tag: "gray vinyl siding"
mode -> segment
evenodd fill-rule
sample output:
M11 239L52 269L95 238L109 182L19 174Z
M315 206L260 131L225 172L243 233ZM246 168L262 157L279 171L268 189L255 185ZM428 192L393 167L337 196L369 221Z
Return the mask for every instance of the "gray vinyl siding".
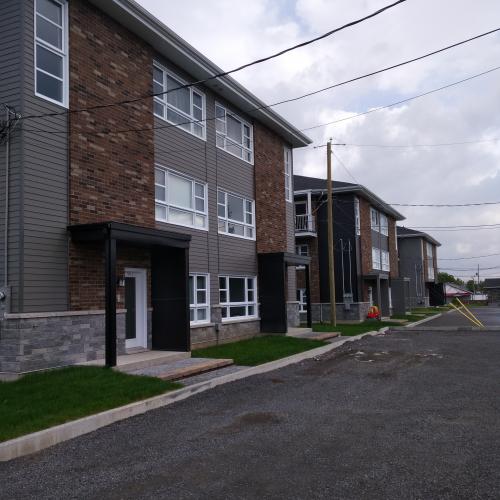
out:
M68 223L68 156L67 115L26 120L23 124L25 131L23 135L23 169L22 176L23 188L22 237L23 259L21 269L22 292L19 298L19 311L26 312L51 311L63 311L68 309L68 284L67 279L68 257L68 240L66 228ZM33 23L34 11L33 0L24 1L24 21L22 42L24 60L23 115L34 115L65 111L63 107L49 102L36 96L34 92L34 38ZM56 133L45 133L34 129L39 129Z
M217 188L254 200L255 196L254 179L254 166L216 147L215 123L212 119L207 121L206 141L192 135L184 130L174 127L169 127L169 123L159 118L155 118L155 163L208 184L208 204L209 230L207 231L157 222L157 226L173 231L188 234L192 237L190 249L189 267L191 273L210 273L210 290L211 304L219 304L218 275L240 275L257 276L256 241L218 234L217 199ZM208 89L200 88L206 98L206 118L214 117L216 97ZM172 65L157 57L160 63L185 80L190 80L187 76ZM224 100L216 99L222 104ZM251 122L247 117L241 116Z
M295 214L294 207L295 207L293 202L286 202L286 219L287 241L287 251L291 253L295 253ZM294 270L295 268L290 267L288 274L288 301L296 301L296 274Z
M23 58L22 49L19 41L21 37L23 3L16 0L1 0L0 5L0 103L9 105L17 112L22 112L22 101L19 87L22 80L22 62ZM12 289L11 307L16 311L19 303L19 291L21 263L20 258L21 240L20 236L22 196L22 183L21 168L22 162L21 131L19 127L12 133L10 143L10 178L9 185L10 193L9 197L10 203L8 240L9 244L8 253L8 281ZM4 263L5 197L6 187L5 181L6 163L6 144L0 146L0 286L3 286L5 280ZM1 120L5 118L5 109L0 106Z

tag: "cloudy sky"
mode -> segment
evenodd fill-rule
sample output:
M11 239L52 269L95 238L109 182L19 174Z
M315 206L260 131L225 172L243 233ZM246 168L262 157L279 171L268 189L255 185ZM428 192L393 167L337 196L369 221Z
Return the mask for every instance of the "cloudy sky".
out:
M331 137L352 146L335 146L334 150L348 171L334 158L334 175L337 180L362 183L389 203L462 203L500 201L500 139L500 116L500 74L500 69L468 82L392 108L307 131L317 146ZM263 100L270 103L293 97L415 57L487 31L500 27L500 2L493 0L410 0L366 22L274 60L232 75ZM201 0L138 0L142 5L222 68L229 69L314 37L374 11L392 1L383 0ZM404 99L500 66L500 34L494 34L412 64L292 103L273 108L301 129L336 120ZM500 205L462 208L423 208L397 207L408 219L402 223L409 227L500 223ZM445 259L500 253L500 228L468 231L427 231L442 243L439 256ZM294 152L296 173L325 178L325 149L309 147ZM469 260L441 261L440 266L461 270L449 272L471 278L478 263L482 268L499 267L481 272L482 276L500 276L500 256ZM435 144L482 140L473 144L435 147L378 147Z

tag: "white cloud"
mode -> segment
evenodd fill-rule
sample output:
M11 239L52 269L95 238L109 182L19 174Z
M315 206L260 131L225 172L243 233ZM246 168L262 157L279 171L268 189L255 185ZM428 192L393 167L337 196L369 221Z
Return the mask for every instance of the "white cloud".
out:
M244 70L234 76L266 102L273 102L292 97L414 57L497 27L494 22L500 15L500 3L496 0L440 0L419 0L407 2L355 27L269 62ZM386 5L388 0L255 0L251 2L236 0L190 1L189 8L181 1L140 0L141 4L224 69L229 69L318 35ZM449 147L398 149L339 147L335 150L356 178L388 202L419 203L452 203L500 200L500 141ZM316 144L322 144L331 136L352 144L424 144L500 138L500 75L500 71L400 106L308 132ZM500 59L500 35L492 35L421 61L275 109L300 128L331 121L438 87L497 66ZM399 208L407 217L407 226L461 225L500 222L500 205L472 208ZM439 254L444 257L458 257L500 252L500 230L441 232L429 232L443 243ZM308 175L325 176L325 149L308 149L295 151L295 170ZM486 267L500 264L499 258L451 262L455 268L474 268L478 262ZM334 158L335 175L338 180L353 181Z

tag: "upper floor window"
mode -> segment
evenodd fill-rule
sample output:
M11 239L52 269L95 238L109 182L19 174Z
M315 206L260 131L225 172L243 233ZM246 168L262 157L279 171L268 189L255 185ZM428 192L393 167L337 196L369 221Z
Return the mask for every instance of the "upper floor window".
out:
M35 0L35 94L55 103L67 106L68 98L68 72L67 49L68 45L67 36L67 5L66 1L50 0Z
M390 255L388 251L382 250L381 251L381 262L382 266L381 266L383 271L390 271Z
M293 193L292 180L293 182L292 163L292 149L288 147L284 148L285 182L285 197L286 201L290 202L292 201Z
M376 209L372 208L370 209L371 219L371 229L375 231L379 231L380 221L380 214Z
M435 276L434 269L434 265L433 248L431 243L430 242L426 242L426 249L427 265L427 269L428 279L430 280L434 280Z
M255 239L255 214L254 201L224 191L218 190L218 229L219 233L227 234L249 239Z
M207 202L207 185L196 181L167 169L157 166L155 169L155 209L156 219L160 221L174 224L202 229L208 229Z
M191 324L208 323L210 320L209 309L209 279L207 274L190 274L189 279L190 314L190 320Z
M205 117L206 111L204 94L192 87L178 88L187 84L185 82L162 67L156 62L153 67L153 90L154 94L163 93L154 97L154 114L159 117L175 125L200 138L205 139L206 135Z
M371 229L380 233L388 237L389 231L389 223L388 219L386 215L371 207L370 211L371 215Z
M389 224L388 219L386 215L382 213L380 213L380 231L382 235L388 236L389 234Z
M380 249L376 247L372 247L372 268L375 270L381 270L381 251Z
M355 231L357 236L360 236L361 232L360 223L360 205L359 198L355 197L354 200L354 204L355 224Z
M216 129L216 146L250 163L253 163L253 127L248 123L218 103L215 104Z
M299 244L301 245L296 245L296 254L302 256L309 256L309 248L308 244Z

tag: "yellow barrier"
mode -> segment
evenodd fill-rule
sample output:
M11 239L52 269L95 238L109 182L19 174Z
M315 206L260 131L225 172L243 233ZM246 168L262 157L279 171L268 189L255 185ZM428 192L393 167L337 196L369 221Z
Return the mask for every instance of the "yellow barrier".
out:
M476 326L480 327L484 327L484 326L480 320L468 309L467 308L457 297L456 299L458 303L459 303L461 307L456 306L451 302L450 301L450 305L461 314L464 316L472 323ZM467 313L463 312L462 309L463 309L468 312Z

